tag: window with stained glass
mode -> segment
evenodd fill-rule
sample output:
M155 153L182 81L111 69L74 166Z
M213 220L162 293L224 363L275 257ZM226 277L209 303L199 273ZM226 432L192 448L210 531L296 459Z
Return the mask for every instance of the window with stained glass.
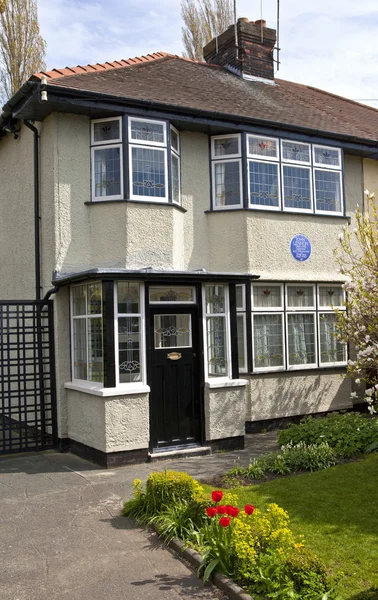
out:
M213 179L214 183L214 208L222 207L223 208L241 206L242 202L241 197L241 188L242 184L241 179L241 160L235 161L219 161L213 162L213 171L214 175Z
M171 177L172 197L172 201L177 204L180 204L181 198L180 199L181 192L180 169L180 144L179 133L172 125L170 129L171 149Z
M249 161L249 200L251 205L262 208L266 207L279 209L280 204L279 189L279 165L275 163Z
M253 332L253 359L254 371L262 370L266 371L273 370L275 371L284 369L284 351L283 328L283 314L274 314L266 313L264 314L253 314L252 322Z
M342 214L342 193L341 172L328 170L314 169L314 177L315 199L316 212L323 213L335 213Z
M92 192L93 200L102 200L121 199L123 195L122 149L121 117L112 119L98 120L92 121Z
M289 141L281 140L281 155L282 161L287 162L297 162L301 163L310 164L311 160L310 144L302 143L294 141Z
M318 300L320 308L345 308L345 295L343 287L340 285L318 285Z
M313 285L299 284L292 285L291 283L286 286L287 300L287 308L292 309L315 308L315 289Z
M306 211L308 212L312 210L312 199L311 176L311 172L310 168L293 166L283 165L282 169L283 177L283 203L284 209L294 209L297 211Z
M196 299L195 287L191 286L156 286L152 285L149 289L149 299L150 303L194 303Z
M247 342L246 319L246 288L245 284L239 284L235 285L236 297L237 325L238 362L239 372L247 372L248 368L247 363Z
M213 159L225 158L240 157L241 155L241 138L240 134L238 135L234 135L216 136L212 138L212 155Z
M278 144L278 140L273 138L264 137L249 135L247 137L247 156L252 157L265 158L269 160L278 160L279 156Z
M73 287L71 291L72 323L72 357L73 379L101 383L103 380L103 338L102 329L103 325L102 320L102 288L101 283L93 283L95 284L82 285Z
M333 169L341 169L342 166L341 161L341 150L338 148L332 148L332 147L313 145L313 162L314 166L327 167Z
M345 364L346 360L346 345L337 339L337 318L335 313L319 313L319 321L318 325L319 329L319 354L320 352L319 360L321 365L338 364L338 363Z
M304 367L302 366L312 367L317 366L316 341L316 332L315 313L304 313L296 314L292 313L287 315L287 334L288 356L288 366L294 368L297 366Z
M117 369L117 379L119 384L141 382L143 378L142 319L140 286L139 282L119 281L116 285L117 325L118 354Z
M166 146L166 124L165 122L149 120L145 119L129 118L129 141L132 143L142 143L143 145Z
M252 305L254 310L269 311L271 310L276 311L283 308L283 286L279 284L273 284L266 283L262 284L255 284L252 288Z
M207 368L207 374L210 378L215 377L229 377L230 373L229 369L230 365L229 357L230 353L229 346L229 332L228 305L228 297L225 285L207 285L205 288L205 295L204 302L205 306L206 332L206 346Z

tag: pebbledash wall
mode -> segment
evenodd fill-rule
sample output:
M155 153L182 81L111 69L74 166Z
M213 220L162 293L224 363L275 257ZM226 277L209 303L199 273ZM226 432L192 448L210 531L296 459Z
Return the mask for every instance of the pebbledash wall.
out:
M246 211L209 212L210 198L209 147L207 135L181 131L181 176L183 212L175 207L122 202L90 204L90 120L82 116L54 114L40 124L41 158L41 238L43 294L50 288L52 271L68 273L96 267L138 269L148 266L164 270L190 270L202 268L211 271L250 273L259 274L262 280L299 281L342 281L333 261L333 249L337 243L337 237L346 219L309 215ZM205 389L206 439L213 440L244 435L244 423L350 407L350 382L341 377L340 370L324 370L240 376L249 382L243 387ZM58 432L60 438L68 438L106 453L147 449L149 442L149 409L148 392L107 397L65 388L70 379L69 290L62 287L54 299L57 361ZM10 207L1 217L0 264L1 298L25 298L33 296L33 153L31 132L23 127L18 142L8 136L0 142L0 173L15 172L22 163L22 173L13 182L6 176L0 188L0 205ZM346 155L344 172L345 200L348 216L351 220L357 203L363 203L363 189L376 190L378 181L378 162ZM312 242L312 256L304 263L294 261L289 252L290 239L297 233L305 234Z

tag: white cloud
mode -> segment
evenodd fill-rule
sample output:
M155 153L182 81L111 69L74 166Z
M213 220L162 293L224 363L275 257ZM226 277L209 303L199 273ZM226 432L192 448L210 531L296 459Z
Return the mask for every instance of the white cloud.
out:
M314 2L299 0L285 0L281 5L281 23L280 28L281 66L278 77L315 86L352 98L378 98L378 52L375 40L378 36L378 9L376 0L365 0L359 3L354 0L318 0ZM181 36L180 0L122 0L38 0L41 31L48 43L47 54L48 68L59 67L121 59L162 50L178 54L182 53ZM249 0L238 0L238 16L246 16L253 20L260 18L260 3ZM276 26L276 0L263 0L263 17L272 28ZM251 13L252 3L257 13ZM378 107L378 101L372 104Z

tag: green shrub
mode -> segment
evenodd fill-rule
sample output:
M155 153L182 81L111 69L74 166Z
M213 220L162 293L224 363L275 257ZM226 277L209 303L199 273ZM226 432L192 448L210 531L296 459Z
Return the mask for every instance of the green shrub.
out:
M260 479L269 473L283 475L306 470L315 471L327 468L336 464L336 451L325 442L320 443L319 445L314 444L307 446L303 441L297 444L289 443L278 451L269 453L253 460L248 467L235 467L228 472L227 476L241 476L250 479Z
M278 440L280 445L295 444L303 442L307 445L318 445L323 442L327 442L329 446L335 449L338 456L345 458L354 456L364 452L378 440L378 420L367 417L357 413L333 413L323 417L309 417L302 420L299 425L291 425L287 428L279 432Z
M286 566L285 571L287 575L294 584L295 591L302 594L305 599L318 598L320 592L325 593L329 585L329 581L326 567L319 557L310 550L302 546L298 546L286 557Z

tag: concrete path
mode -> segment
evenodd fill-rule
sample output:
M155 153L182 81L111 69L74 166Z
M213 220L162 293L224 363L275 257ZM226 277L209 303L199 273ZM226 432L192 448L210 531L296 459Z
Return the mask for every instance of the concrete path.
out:
M249 435L248 448L242 452L220 453L212 456L165 461L151 464L136 465L110 470L102 469L72 455L47 452L0 458L0 600L179 600L183 597L198 600L213 600L223 598L222 594L211 586L204 587L189 568L161 544L156 536L134 526L132 522L120 516L123 501L132 496L132 482L136 476L144 480L152 470L174 469L184 470L197 477L207 477L223 472L232 466L237 456L243 464L253 457L275 446L275 434Z

